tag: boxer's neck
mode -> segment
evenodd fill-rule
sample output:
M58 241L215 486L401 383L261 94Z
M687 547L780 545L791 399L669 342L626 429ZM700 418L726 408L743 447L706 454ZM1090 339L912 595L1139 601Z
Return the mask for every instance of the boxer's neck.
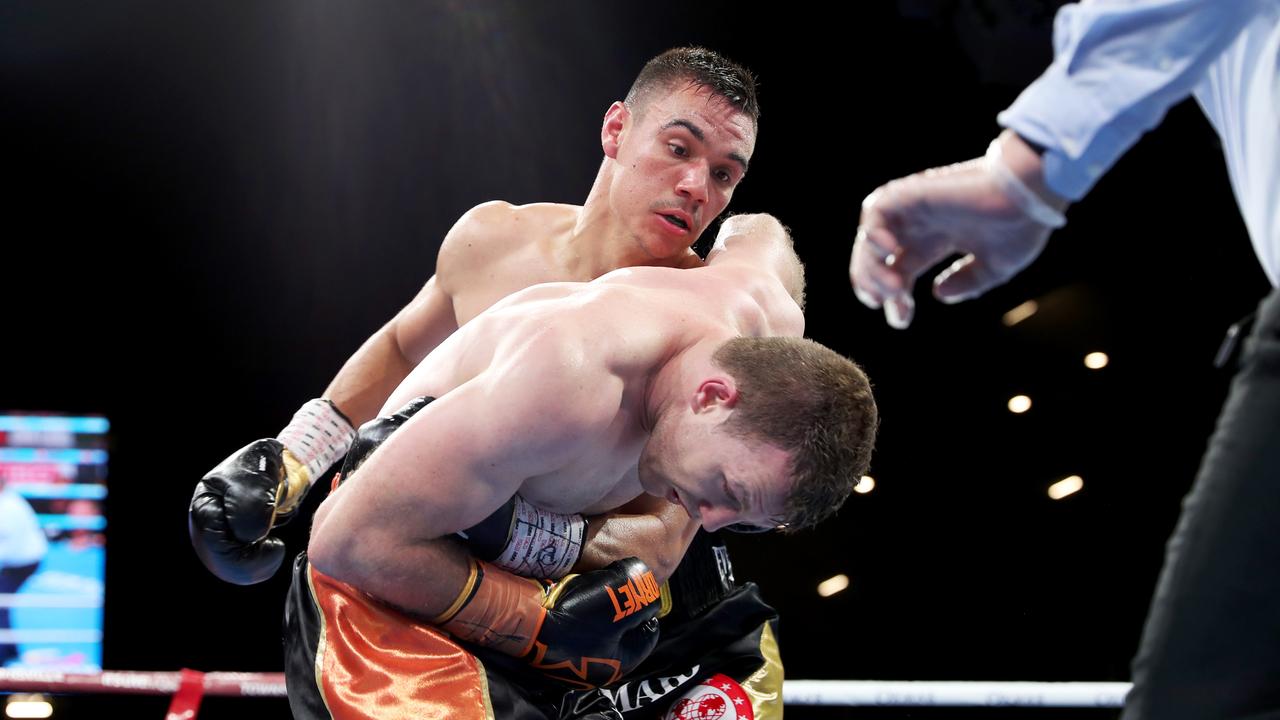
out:
M727 338L707 338L687 344L675 352L650 375L645 393L644 407L641 422L644 429L649 433L665 417L691 412L696 389L706 377L719 376L729 377L727 372L717 366L711 358L717 349Z
M559 244L570 262L594 278L620 268L638 266L655 266L688 268L700 265L701 261L692 250L685 248L670 257L656 257L648 253L626 227L623 220L616 215L609 200L609 184L608 159L606 159L584 203L581 207L575 225ZM690 244L697 239L691 237Z
M606 213L590 213L585 206L580 212L578 221L572 229L557 240L557 261L576 278L593 279L623 267L653 264L652 259L646 257L631 243L625 242L625 235L616 228Z

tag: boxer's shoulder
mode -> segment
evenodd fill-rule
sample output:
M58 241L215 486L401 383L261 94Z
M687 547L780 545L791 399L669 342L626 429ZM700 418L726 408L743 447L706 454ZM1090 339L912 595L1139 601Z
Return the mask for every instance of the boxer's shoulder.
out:
M536 203L516 205L503 201L490 201L478 205L469 210L457 221L446 240L482 240L496 246L519 246L541 237L563 234L573 227L583 209L579 206L555 203Z
M526 273L542 265L539 250L548 240L569 233L577 221L581 208L577 206L548 203L516 205L503 201L489 201L476 206L464 213L449 231L440 248L436 271L446 282L451 278L463 283L476 272L491 274L500 263L516 263Z

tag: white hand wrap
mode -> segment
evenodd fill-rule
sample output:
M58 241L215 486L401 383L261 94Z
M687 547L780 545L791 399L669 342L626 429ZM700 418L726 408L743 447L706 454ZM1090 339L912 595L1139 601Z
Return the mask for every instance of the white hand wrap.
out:
M355 431L330 401L318 398L307 402L294 415L290 422L277 438L298 460L307 469L307 484L311 485L347 453L355 437Z
M511 530L507 545L492 563L520 576L557 580L569 573L581 554L586 528L586 520L579 514L566 515L541 510L517 495Z
M1045 201L1023 183L1003 162L1001 149L998 139L991 142L984 157L985 164L1001 189L1028 217L1037 223L1053 229L1062 228L1066 223L1066 218L1061 212L1048 205Z

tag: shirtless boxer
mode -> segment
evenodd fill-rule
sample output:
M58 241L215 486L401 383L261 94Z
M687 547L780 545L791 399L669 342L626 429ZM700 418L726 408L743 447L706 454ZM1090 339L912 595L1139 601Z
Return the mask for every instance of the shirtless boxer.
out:
M745 216L726 221L707 268L681 271L648 267L617 271L593 282L545 284L512 295L458 331L428 356L389 398L386 412L426 396L375 449L370 450L316 514L309 550L312 569L299 574L294 590L309 589L325 631L308 639L315 663L290 676L291 701L311 683L332 717L404 717L449 707L448 717L485 717L483 673L445 635L422 624L428 620L459 639L517 658L552 676L591 684L614 681L653 645L644 620L657 612L657 583L642 562L632 559L562 581L553 590L474 560L449 536L479 524L517 493L537 506L561 513L612 511L643 493L671 500L710 531L737 523L761 529L810 526L836 511L868 464L878 416L865 377L854 364L814 342L797 338L804 321L796 301L804 280L784 231L768 216ZM667 539L677 555L692 534ZM416 683L423 676L450 678L450 683Z
M291 517L306 488L346 452L356 425L370 419L412 367L452 331L507 294L538 282L591 279L618 267L647 264L690 268L702 264L688 248L728 203L752 153L758 113L751 74L709 51L683 48L665 53L647 64L623 102L610 107L601 131L605 160L584 206L542 204L516 207L496 202L479 206L460 218L442 245L435 274L419 295L350 359L325 392L325 398L304 405L279 440L257 441L231 457L202 482L192 503L192 540L201 559L221 579L244 584L262 581L275 571L284 555L283 542L269 536L270 528ZM755 586L735 584L723 543L701 532L671 581L674 608L664 619L664 639L659 652L688 662L681 668L655 672L655 677L686 675L696 664L704 674L723 665L738 681L756 676L747 688L758 713L778 703L781 672L769 625L775 613L756 596ZM662 556L645 538L680 534L690 522L682 510L660 498L645 496L609 517L591 519L579 569L602 566L625 556L638 555L660 576L670 575L678 557ZM682 634L698 642L669 644L672 623L685 624L714 615L714 622ZM657 208L675 211L663 221L688 224L687 232L646 225ZM641 692L623 704L635 709L653 700L653 693Z

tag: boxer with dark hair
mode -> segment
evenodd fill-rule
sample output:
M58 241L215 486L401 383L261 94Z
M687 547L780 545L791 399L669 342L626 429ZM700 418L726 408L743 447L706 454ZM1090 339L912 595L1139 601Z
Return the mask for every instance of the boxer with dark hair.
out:
M358 425L374 417L386 398L421 360L454 331L508 294L541 282L590 280L617 268L633 266L696 268L703 264L691 248L708 225L723 212L745 174L754 147L759 113L752 74L725 58L702 48L677 48L649 61L625 99L609 107L600 132L604 159L584 205L488 203L468 211L444 237L434 275L414 300L373 336L346 363L321 398L306 403L279 437L256 441L234 454L201 481L190 508L191 538L198 555L215 576L244 585L265 580L280 566L286 549L270 530L293 516L306 491L348 451ZM696 663L704 675L721 666L746 685L758 713L780 706L781 670L771 628L776 615L751 584L737 584L721 539L700 531L683 558L668 553L660 539L685 534L689 519L680 506L648 495L587 524L579 517L556 518L516 495L506 503L507 513L471 545L483 559L507 563L513 572L551 576L546 565L531 568L507 542L511 527L531 528L541 523L582 540L581 565L599 568L627 556L637 556L661 578L669 575L673 609L663 620L664 638L687 637L695 642L672 644L666 639L639 672L682 676ZM659 708L674 698L669 692L659 700L623 704ZM679 667L654 667L657 658L678 657ZM697 632L675 632L680 628L697 619Z
M408 717L442 713L452 718L487 717L473 703L494 684L475 661L471 645L519 660L552 682L550 691L530 694L531 703L556 703L565 691L615 683L643 659L655 642L661 580L638 558L620 560L598 569L577 555L580 544L570 532L537 547L550 551L541 564L584 571L549 584L520 577L474 558L454 534L470 538L515 496L558 516L608 513L645 494L682 506L689 518L682 533L646 540L667 556L682 556L698 524L710 531L737 525L758 530L807 527L834 512L866 469L879 418L866 377L854 363L799 335L803 328L793 262L779 261L791 252L785 231L768 216L739 216L726 221L705 269L642 268L620 270L588 283L547 283L513 294L457 331L419 364L387 401L386 416L365 425L344 469L343 481L316 513L307 559L298 560L290 608L306 615L290 618L290 696L298 717ZM419 683L423 677L449 678L448 684ZM780 425L772 416L785 409L788 422Z

